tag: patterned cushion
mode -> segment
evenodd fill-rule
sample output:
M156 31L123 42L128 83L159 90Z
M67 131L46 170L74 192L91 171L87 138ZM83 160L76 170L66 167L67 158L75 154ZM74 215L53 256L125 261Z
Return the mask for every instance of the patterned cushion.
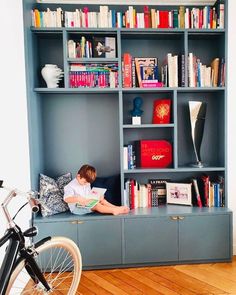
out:
M67 173L55 179L54 179L43 174L40 174L40 201L44 204L45 204L46 209L41 206L41 212L44 217L52 215L63 212L69 210L67 203L65 203L63 199L64 191L64 186L68 184L72 179L71 173Z

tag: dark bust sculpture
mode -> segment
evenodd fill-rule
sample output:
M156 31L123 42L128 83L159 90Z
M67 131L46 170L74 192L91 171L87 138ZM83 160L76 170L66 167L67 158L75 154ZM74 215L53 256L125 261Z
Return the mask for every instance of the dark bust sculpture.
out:
M143 101L141 97L135 97L133 101L133 110L130 111L131 115L134 116L141 116L143 114L143 110L140 109L143 103Z

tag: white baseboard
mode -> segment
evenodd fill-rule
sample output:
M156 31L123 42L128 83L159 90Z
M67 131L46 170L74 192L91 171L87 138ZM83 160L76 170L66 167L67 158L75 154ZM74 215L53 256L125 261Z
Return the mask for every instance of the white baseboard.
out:
M236 255L236 244L234 244L233 247L233 255Z

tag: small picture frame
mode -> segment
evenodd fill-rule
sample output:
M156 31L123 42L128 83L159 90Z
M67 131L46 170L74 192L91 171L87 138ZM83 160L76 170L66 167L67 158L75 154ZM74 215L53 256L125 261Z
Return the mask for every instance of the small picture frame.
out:
M192 206L192 195L191 188L192 184L190 183L173 183L167 182L166 184L167 204L172 204L185 205Z

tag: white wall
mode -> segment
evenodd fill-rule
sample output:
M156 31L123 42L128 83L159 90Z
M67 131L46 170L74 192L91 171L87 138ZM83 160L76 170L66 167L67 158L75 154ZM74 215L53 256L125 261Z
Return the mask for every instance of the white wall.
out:
M20 0L0 0L0 6L1 16L0 20L1 36L0 56L1 60L0 82L1 88L0 123L0 133L1 137L0 152L0 179L4 179L6 184L10 186L15 186L26 190L30 188L29 169L28 132L27 121L26 96L25 86L24 55L22 8ZM235 21L236 1L229 0L229 19L228 80L228 172L229 180L228 184L229 200L229 205L236 213L236 188L235 184L236 180L236 138L235 134L236 116L236 77L235 73L236 65L236 30ZM236 255L236 221L234 221L234 252ZM1 214L0 231L0 235L2 235L4 227ZM21 215L20 222L26 224L26 218ZM3 253L4 252L0 251L0 262ZM4 196L0 194L0 202Z
M1 93L0 97L0 179L4 180L6 186L11 186L26 190L30 190L29 165L28 132L27 117L24 62L23 24L22 7L21 0L0 0L0 7L1 15L0 20L1 36L0 55L1 59L0 82L0 89ZM20 216L20 223L25 227L28 223L29 215L27 207ZM0 236L2 236L5 226L5 221L0 210ZM17 205L20 201L14 201L12 205L12 211L16 211ZM0 191L0 203L3 199L4 193ZM0 251L0 263L3 256L3 248Z

